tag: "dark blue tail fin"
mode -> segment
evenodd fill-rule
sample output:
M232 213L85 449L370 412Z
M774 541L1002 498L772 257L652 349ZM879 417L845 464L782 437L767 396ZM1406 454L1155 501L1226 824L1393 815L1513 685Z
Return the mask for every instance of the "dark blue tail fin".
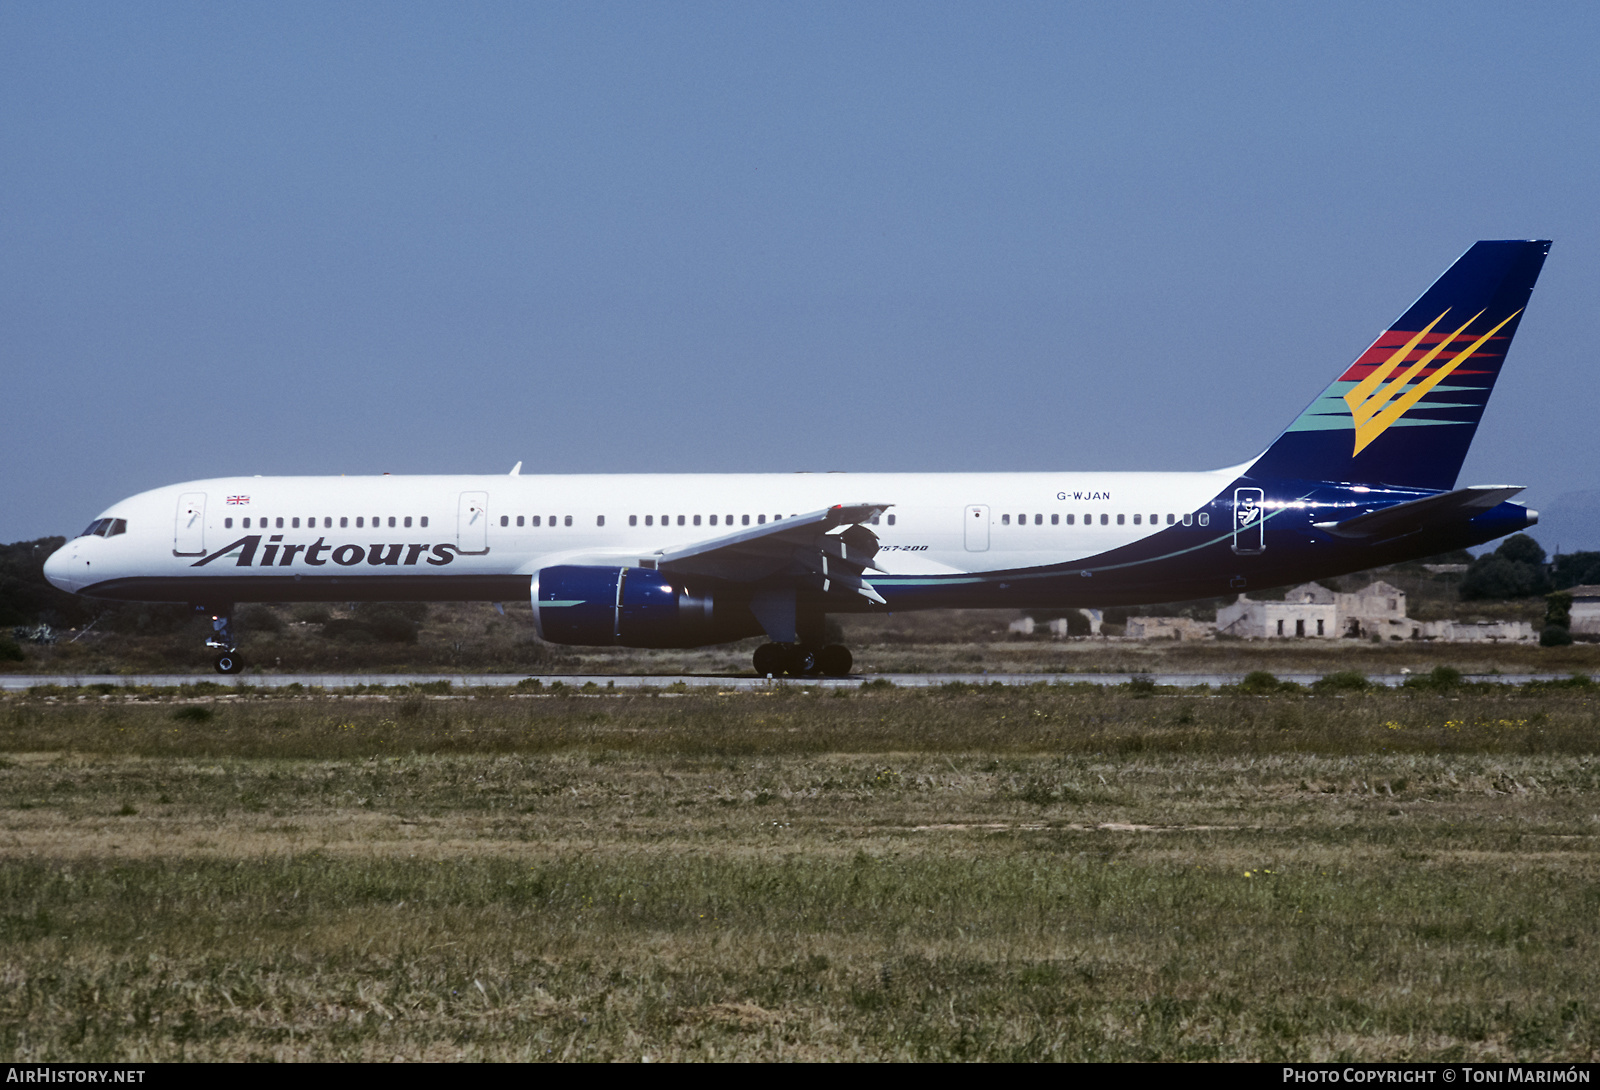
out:
M1247 471L1250 477L1324 480L1446 490L1452 489L1550 246L1550 241L1480 241L1470 248L1439 280L1316 399Z

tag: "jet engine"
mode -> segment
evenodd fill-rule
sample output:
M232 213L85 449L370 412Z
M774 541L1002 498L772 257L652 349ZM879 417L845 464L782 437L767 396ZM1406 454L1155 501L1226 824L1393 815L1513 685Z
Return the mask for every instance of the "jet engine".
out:
M678 648L728 642L763 633L746 601L708 583L691 588L681 576L645 567L566 566L543 568L532 578L531 599L536 629L545 642L574 645Z

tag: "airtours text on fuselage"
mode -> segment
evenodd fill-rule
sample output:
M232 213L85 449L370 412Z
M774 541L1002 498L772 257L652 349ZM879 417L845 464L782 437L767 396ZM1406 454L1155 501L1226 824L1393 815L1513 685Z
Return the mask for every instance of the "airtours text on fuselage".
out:
M344 567L353 567L364 563L370 566L416 566L421 560L432 566L449 565L462 550L450 543L383 543L364 546L352 543L328 545L324 537L319 537L313 544L283 543L283 535L271 535L263 545L263 534L242 537L194 562L190 567L203 567L219 560L234 559L236 567L290 567L298 562L318 568L331 563Z

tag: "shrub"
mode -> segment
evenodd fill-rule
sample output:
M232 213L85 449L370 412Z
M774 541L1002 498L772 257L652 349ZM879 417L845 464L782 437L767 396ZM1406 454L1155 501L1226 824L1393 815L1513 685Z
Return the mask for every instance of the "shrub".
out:
M1239 691L1248 694L1262 694L1278 692L1284 688L1283 683L1270 672L1258 670L1249 673L1240 683L1238 687Z
M1572 594L1562 591L1558 591L1546 595L1547 607L1545 624L1570 628L1571 618Z
M1557 647L1571 645L1573 641L1570 629L1563 625L1549 624L1542 629L1540 637L1540 645L1544 647Z
M0 661L20 662L25 660L25 655L20 645L9 637L0 636Z
M1124 688L1136 698L1146 698L1156 693L1158 687L1153 678L1147 675L1136 675L1130 679Z
M1311 685L1312 692L1323 693L1350 692L1364 691L1371 688L1372 684L1364 674L1353 670L1348 670L1327 674Z

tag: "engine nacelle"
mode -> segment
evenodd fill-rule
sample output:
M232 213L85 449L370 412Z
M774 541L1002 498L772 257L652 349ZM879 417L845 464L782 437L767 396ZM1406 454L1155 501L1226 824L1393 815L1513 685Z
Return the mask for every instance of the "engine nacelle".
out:
M655 648L691 647L737 640L762 633L746 602L710 586L689 589L681 577L651 569L635 567L557 566L540 570L532 579L531 598L536 628L541 639L558 644Z

